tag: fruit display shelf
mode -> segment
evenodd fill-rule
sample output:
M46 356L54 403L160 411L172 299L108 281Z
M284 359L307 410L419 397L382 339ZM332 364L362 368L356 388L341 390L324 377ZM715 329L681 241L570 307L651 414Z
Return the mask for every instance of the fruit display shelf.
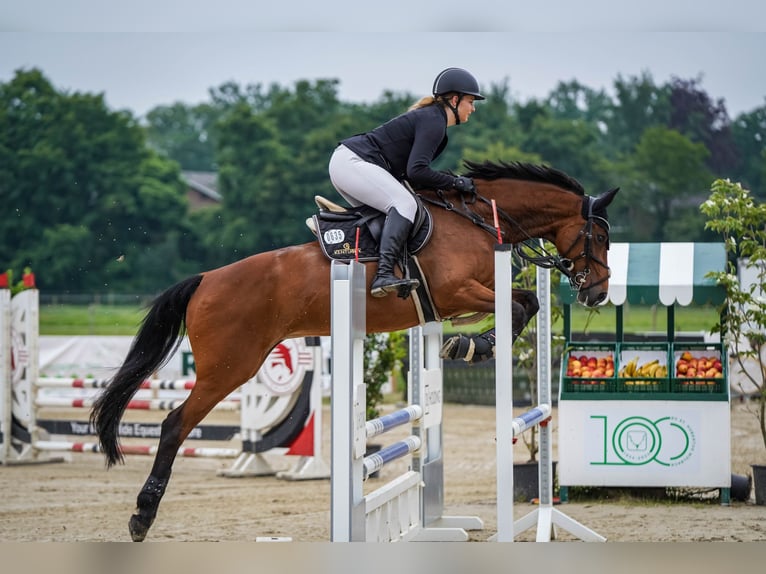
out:
M617 388L618 392L639 393L657 393L668 392L670 388L669 373L669 360L670 344L661 342L651 343L632 343L617 343L619 369L617 376Z
M689 393L709 395L711 400L721 400L717 397L726 397L728 386L728 360L724 351L724 347L719 343L673 343L672 348L673 369L671 381L671 390L675 393Z
M560 388L562 393L611 393L616 391L616 345L607 343L578 343L569 345L565 348L561 365L561 383Z
M586 400L592 398L599 400L677 400L728 401L728 379L725 350L720 343L704 343L684 342L680 343L654 342L582 343L569 343L565 348L561 362L560 385L560 399Z

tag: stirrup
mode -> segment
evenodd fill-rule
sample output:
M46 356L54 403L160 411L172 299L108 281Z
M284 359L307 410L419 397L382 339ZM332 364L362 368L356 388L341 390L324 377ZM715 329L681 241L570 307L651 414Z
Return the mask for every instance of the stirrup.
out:
M406 299L409 295L412 289L416 289L420 286L420 282L416 279L398 278L394 277L390 279L385 277L374 279L370 292L371 296L377 298L382 298L393 292L397 292L398 296ZM382 281L390 280L388 282L378 286L374 286L375 281L379 279Z

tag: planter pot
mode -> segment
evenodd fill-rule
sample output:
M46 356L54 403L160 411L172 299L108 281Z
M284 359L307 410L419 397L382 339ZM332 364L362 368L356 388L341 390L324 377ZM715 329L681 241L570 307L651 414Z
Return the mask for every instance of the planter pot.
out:
M513 473L514 489L514 501L526 502L539 497L539 478L538 462L530 462L526 463L514 463ZM556 461L552 462L552 472L554 479L554 485L555 487L556 465Z
M733 474L731 476L731 482L730 495L732 500L742 502L746 502L750 499L750 495L752 487L752 477Z
M753 473L753 485L755 496L755 505L766 505L766 465L751 465Z

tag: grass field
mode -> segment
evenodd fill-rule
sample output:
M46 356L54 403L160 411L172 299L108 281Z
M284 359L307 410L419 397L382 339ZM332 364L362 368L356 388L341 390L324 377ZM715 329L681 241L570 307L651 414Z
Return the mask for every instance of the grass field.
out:
M41 335L134 335L145 312L143 308L135 306L109 305L40 305L40 325L39 329Z
M141 307L126 305L55 305L40 305L40 335L134 335L146 310ZM625 333L665 332L667 328L667 316L665 307L629 306L624 309ZM610 305L593 312L580 306L572 306L572 328L574 332L613 332L615 328L615 308ZM675 331L709 331L718 319L717 311L711 307L675 307ZM458 328L445 324L445 333L464 332L480 332L491 326L491 318L476 325ZM553 325L553 331L560 333L564 325L559 321Z

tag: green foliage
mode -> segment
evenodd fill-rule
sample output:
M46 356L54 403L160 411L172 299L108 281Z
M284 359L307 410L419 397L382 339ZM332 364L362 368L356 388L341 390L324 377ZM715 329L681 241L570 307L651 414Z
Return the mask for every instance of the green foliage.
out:
M703 229L703 220L695 220L696 214L689 214L689 204L697 205L699 192L708 185L712 177L705 164L709 153L703 144L694 142L679 132L658 126L646 129L636 146L635 153L624 160L619 168L622 181L625 185L623 206L629 206L629 211L616 221L627 218L633 225L630 241L677 241L698 239ZM687 227L675 226L676 220L682 213L694 223Z
M422 95L385 91L377 101L362 104L338 100L338 79L300 80L290 86L225 83L210 90L208 101L192 106L180 103L159 106L147 114L143 126L127 112L112 112L102 96L56 90L40 70L18 70L12 80L0 84L0 186L4 216L0 231L0 259L17 270L29 265L41 271L41 287L46 290L85 292L156 292L188 274L216 267L253 253L313 239L303 223L314 211L314 195L339 199L327 176L327 161L340 138L372 128L403 112ZM592 196L619 185L622 199L610 208L613 241L656 241L707 240L711 236L696 208L713 178L736 176L750 185L756 197L764 197L766 178L766 108L762 107L728 122L723 103L707 95L696 80L674 79L659 86L648 73L614 80L613 96L575 81L560 82L545 98L516 101L507 80L481 88L489 99L478 103L468 124L448 129L450 143L433 167L461 172L464 159L544 162L578 179ZM180 170L216 170L224 202L219 206L190 212Z
M366 419L370 420L379 416L379 405L383 399L382 388L391 377L395 369L399 368L401 362L406 355L405 337L403 332L395 332L391 333L371 333L365 337L363 354L364 360L364 380L366 387Z
M722 236L730 259L727 270L707 274L726 289L727 298L722 307L722 319L714 330L724 335L734 357L744 374L757 390L757 405L755 414L759 424L764 444L766 448L766 364L763 359L766 346L766 263L766 205L753 199L750 192L737 183L719 179L713 182L710 197L700 208L708 219L705 226ZM737 265L744 265L756 271L756 281L750 287L741 285L736 273ZM745 363L749 358L761 367L758 373L745 369Z
M144 280L147 270L137 267L125 272L145 251L162 242L179 227L186 210L184 190L176 165L146 148L143 131L129 114L108 111L102 96L58 93L38 70L18 72L9 83L0 85L0 150L13 150L2 170L3 209L7 214L0 229L0 260L7 261L15 268L31 265L40 270L39 286L46 289L73 290L151 289L156 283ZM165 259L162 269L174 269L174 261ZM112 265L119 258L126 262L122 268Z

